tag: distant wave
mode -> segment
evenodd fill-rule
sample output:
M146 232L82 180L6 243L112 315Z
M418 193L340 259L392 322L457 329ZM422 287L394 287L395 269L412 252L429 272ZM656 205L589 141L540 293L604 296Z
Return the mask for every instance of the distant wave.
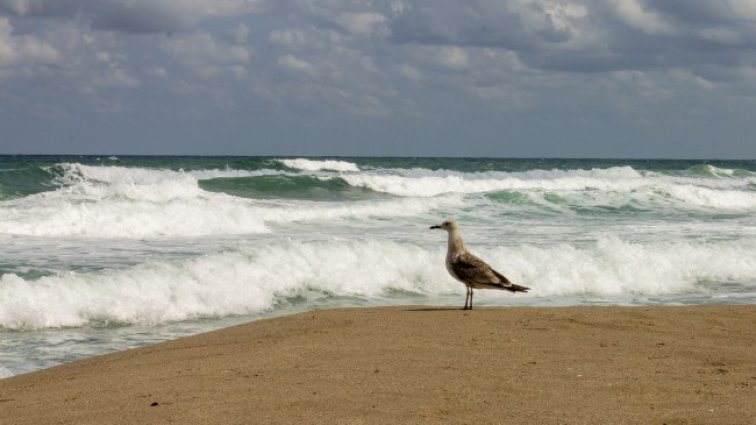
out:
M277 174L245 177L222 177L203 180L199 182L200 187L205 190L227 193L232 195L250 198L281 199L304 199L326 201L367 199L381 197L381 194L364 187L350 185L343 178L331 176L291 175L282 173Z
M442 170L434 171L422 169L398 170L394 173L361 173L342 176L350 184L367 187L373 190L401 196L409 196L430 197L445 193L480 193L504 190L584 190L591 187L600 190L611 190L617 188L631 189L643 184L643 176L630 167L619 167L611 169L573 170L566 171L558 170L546 171L538 170L523 172L482 172L468 173Z
M64 197L73 200L85 200L94 201L106 198L113 198L137 200L156 202L164 202L174 199L196 198L199 192L196 178L190 174L180 171L112 166L92 166L75 163L64 163L52 167L51 171L56 177L56 182L64 186L53 194L49 193L39 194L44 198Z
M228 169L206 169L204 170L192 170L184 172L200 180L206 180L218 178L237 178L252 177L278 175L284 173L280 170L268 169L246 170Z
M695 176L710 177L755 177L756 175L754 172L747 170L723 168L718 167L708 164L700 164L690 168L690 169L686 171Z
M449 277L443 267L444 248L427 249L412 244L367 240L283 243L243 248L237 251L212 254L176 262L151 262L127 268L81 273L74 272L28 280L13 274L4 274L0 279L0 326L10 329L31 329L72 326L126 324L154 324L205 317L217 317L266 311L294 297L316 297L323 303L334 297L355 297L367 300L390 299L398 291L430 297L446 294L462 294L461 285ZM576 246L567 243L548 247L522 246L482 249L479 253L512 279L534 288L524 297L547 297L576 295L617 296L649 296L683 292L706 293L734 283L756 287L752 279L756 272L755 246L729 243L672 243L636 244L613 238L604 238L590 246ZM509 297L500 293L482 292L480 297Z
M444 194L502 193L503 195L491 197L510 202L506 193L516 193L520 200L532 199L536 204L543 200L572 198L573 202L593 204L595 200L621 198L626 202L630 200L649 205L668 204L683 208L708 208L730 210L756 210L756 193L752 189L756 176L740 178L719 178L719 174L731 175L719 169L716 177L708 178L687 175L675 176L652 172L640 172L628 166L603 169L579 170L534 170L522 172L482 172L466 173L453 171L416 169L374 173L365 172L340 176L351 185L365 187L378 192L407 197L432 197Z
M72 236L112 238L139 238L242 234L268 232L274 224L306 221L409 217L434 211L447 211L465 201L467 209L490 205L549 214L571 211L598 213L622 211L703 210L742 212L756 211L756 175L736 176L739 172L707 169L675 175L646 171L638 171L629 166L583 170L534 170L519 172L466 172L420 169L383 169L335 174L321 171L299 172L264 169L249 170L219 169L182 171L178 170L62 163L51 167L46 171L22 171L38 181L40 172L46 175L49 190L25 195L12 195L0 201L0 233L39 236ZM21 192L26 186L15 186Z
M316 160L301 158L296 159L282 159L276 160L284 165L292 169L308 171L320 171L325 170L329 171L352 172L360 171L359 167L356 164L349 162L337 160Z
M418 214L445 205L452 205L458 201L453 198L439 199L429 202L418 199L388 199L342 203L283 202L279 199L256 200L203 190L195 176L187 172L138 168L91 166L76 164L63 164L57 171L57 179L65 185L54 191L38 193L22 198L6 201L0 206L0 233L40 236L76 236L102 238L141 238L261 233L269 231L269 224L336 219L363 219L375 217L403 217ZM204 177L232 175L249 175L250 172L221 171L193 172Z
M50 173L43 169L38 167L20 167L14 168L0 169L0 200L10 198L16 198L43 191L50 190L53 185L50 181L51 177Z
M16 204L14 208L0 208L0 233L39 236L74 236L100 238L152 238L186 236L246 234L269 232L269 225L280 223L337 219L357 219L403 217L421 214L443 205L453 205L454 200L437 200L429 202L413 199L404 199L369 202L359 202L332 204L305 202L296 203L256 202L221 194L206 193L195 198L175 199L165 202L139 201L112 199L92 203L72 202L57 194Z

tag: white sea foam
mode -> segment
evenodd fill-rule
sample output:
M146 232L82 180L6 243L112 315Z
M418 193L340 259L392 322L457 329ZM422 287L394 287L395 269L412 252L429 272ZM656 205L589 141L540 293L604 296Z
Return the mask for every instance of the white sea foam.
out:
M108 166L95 166L76 163L62 163L55 166L61 173L58 180L64 183L72 184L84 180L95 182L115 184L153 184L168 180L175 180L190 177L198 179L207 179L225 177L242 177L280 174L282 171L267 169L249 170L225 168L221 169L179 170L142 168L138 167Z
M511 270L512 279L531 283L539 293L549 296L582 295L606 295L611 296L631 294L655 295L714 290L717 285L727 282L737 282L747 285L756 286L756 258L750 255L756 248L753 244L727 243L716 243L708 244L675 242L646 244L632 243L612 237L600 239L594 246L579 248L569 244L562 244L548 248L528 246L518 248L496 249L491 252L491 258L497 258Z
M261 247L254 250L208 255L176 264L166 263L146 264L124 270L113 270L84 274L71 273L29 281L12 274L4 274L0 280L0 326L14 329L77 326L95 322L104 323L108 322L153 324L190 318L252 313L272 308L277 300L307 291L346 296L378 297L397 285L405 289L428 290L431 283L424 276L442 277L442 270L428 261L429 253L419 248L398 246L386 243L314 243Z
M255 313L274 308L282 299L316 293L322 298L339 297L356 297L369 300L391 298L397 290L423 295L432 299L440 294L462 294L462 285L450 278L443 265L444 247L425 248L412 244L370 240L366 241L331 241L300 243L279 243L243 248L238 251L212 254L177 262L148 263L125 269L83 273L71 273L26 280L12 273L0 277L0 326L12 329L41 328L110 323L154 324L186 319ZM724 243L700 244L691 243L635 244L613 238L605 238L592 245L578 246L567 244L546 247L522 246L503 248L484 247L475 251L513 280L532 287L531 293L517 296L534 299L545 297L577 295L656 295L691 292L705 293L728 281L756 287L756 259L751 254L756 246ZM479 298L513 296L481 291Z
M122 198L155 202L162 202L180 198L194 198L199 194L200 190L197 184L197 179L190 175L182 172L169 170L155 170L143 168L134 168L115 166L91 166L73 163L75 164L60 164L56 167L64 173L56 180L65 186L54 192L46 192L39 194L36 198L46 198L67 197L71 199L95 201L106 198Z
M724 178L752 178L756 176L756 174L752 171L741 169L737 169L717 167L709 164L696 165L690 170L700 175L701 174L705 177L710 176Z
M8 369L4 367L0 366L0 379L7 378L13 376L15 375Z
M72 184L86 180L93 182L112 183L154 184L166 180L176 179L182 176L182 172L166 169L158 170L146 168L115 166L86 165L78 163L62 163L50 168L59 174L58 181L65 184Z
M628 191L643 185L643 176L630 167L620 167L606 170L600 170L542 171L538 170L519 173L491 172L466 173L451 171L434 171L417 169L411 170L396 170L399 172L388 174L384 173L376 174L367 173L353 174L342 176L346 181L355 186L363 186L379 192L383 192L401 196L409 196L430 197L445 193L478 193L505 190L582 190L591 189L607 191L620 189Z
M196 175L177 171L119 167L86 166L78 164L67 164L61 167L66 171L58 178L67 185L53 191L40 193L0 203L0 233L40 236L72 236L114 238L138 238L243 234L267 232L271 224L303 221L337 219L360 219L378 217L405 217L425 212L440 206L458 204L459 198L436 199L432 202L414 199L379 200L342 203L325 203L302 201L255 200L235 197L227 194L203 191L199 186ZM207 177L228 175L229 170L203 171L200 176Z
M735 175L735 170L733 169L729 169L716 167L711 165L707 165L708 168L710 173L715 176L726 177L731 177Z
M139 238L263 233L269 231L269 224L338 219L355 219L405 217L423 213L441 205L452 205L460 202L452 198L427 202L411 199L404 200L370 201L330 205L316 202L266 202L243 199L221 194L206 193L194 199L176 200L161 203L115 199L93 203L78 203L62 200L52 200L18 203L12 208L0 208L0 233L40 236L71 236L105 238Z
M359 171L359 167L356 164L349 162L337 160L316 160L300 158L295 159L279 159L277 161L289 168L307 171L330 171L351 172L355 172Z
M579 170L534 170L523 172L486 172L466 173L443 170L434 171L419 169L374 173L367 172L343 175L343 179L352 185L404 197L431 197L451 193L484 193L500 191L518 191L538 202L546 191L570 197L578 203L581 199L604 198L618 195L625 198L625 202L630 200L657 203L661 200L677 200L677 206L704 207L729 210L756 210L756 192L750 189L751 179L677 177L650 172L641 173L628 166L605 169ZM580 198L575 198L575 194L580 194Z
M197 236L217 234L242 234L266 232L268 228L259 217L258 210L239 200L220 195L156 203L158 202L112 199L92 203L55 199L45 199L41 201L19 203L11 208L0 208L0 233L39 236L69 236L115 238L143 238L173 236Z
M670 185L664 189L673 197L687 204L719 209L734 210L756 210L756 192L752 191L734 190L718 190L690 185Z
M465 173L416 169L347 173L340 176L350 184L397 195L402 198L338 202L316 202L300 200L258 200L235 197L228 194L204 191L199 187L198 179L221 177L239 177L280 173L272 170L201 170L189 172L113 166L89 166L78 164L60 164L58 181L65 185L56 190L0 202L0 233L39 236L72 236L114 238L140 238L246 234L270 231L272 225L282 223L418 216L436 210L446 211L463 207L463 195L505 190L517 191L537 205L547 207L545 211L572 205L583 207L604 206L622 206L630 202L654 207L660 204L686 208L707 208L732 211L756 211L756 191L740 188L743 179L721 178L683 178L646 172L640 173L630 167L588 170ZM467 197L465 207L486 205L486 199L472 200Z
M194 170L188 171L185 172L199 180L204 180L218 178L252 177L274 175L289 174L291 173L285 173L278 170L265 169L255 170L242 170L232 169L227 169Z

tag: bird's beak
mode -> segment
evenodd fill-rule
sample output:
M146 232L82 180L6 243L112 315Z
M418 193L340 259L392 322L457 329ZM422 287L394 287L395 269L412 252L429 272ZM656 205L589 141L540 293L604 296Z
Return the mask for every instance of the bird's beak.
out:
M441 229L441 226L437 225L433 225L432 227L431 225L429 229Z

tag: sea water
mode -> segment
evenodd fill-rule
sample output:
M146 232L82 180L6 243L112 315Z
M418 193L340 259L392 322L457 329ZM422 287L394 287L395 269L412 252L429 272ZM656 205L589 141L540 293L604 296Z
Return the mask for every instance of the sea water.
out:
M533 288L527 295L484 290L476 292L476 306L753 304L756 300L756 161L658 161L526 159L172 157L0 156L0 377L22 373L102 353L133 347L261 318L332 307L414 304L462 306L465 289L445 271L446 233L428 228L448 218L457 218L468 248L515 282Z

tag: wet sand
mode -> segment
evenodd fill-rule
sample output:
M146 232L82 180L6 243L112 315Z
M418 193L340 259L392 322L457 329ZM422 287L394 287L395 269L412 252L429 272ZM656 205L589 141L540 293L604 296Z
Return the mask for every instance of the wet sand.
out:
M0 381L0 422L4 424L252 424L256 423L357 424L443 423L496 424L756 424L756 306L517 308L480 308L470 311L409 306L319 311L256 322L142 348L105 355Z

